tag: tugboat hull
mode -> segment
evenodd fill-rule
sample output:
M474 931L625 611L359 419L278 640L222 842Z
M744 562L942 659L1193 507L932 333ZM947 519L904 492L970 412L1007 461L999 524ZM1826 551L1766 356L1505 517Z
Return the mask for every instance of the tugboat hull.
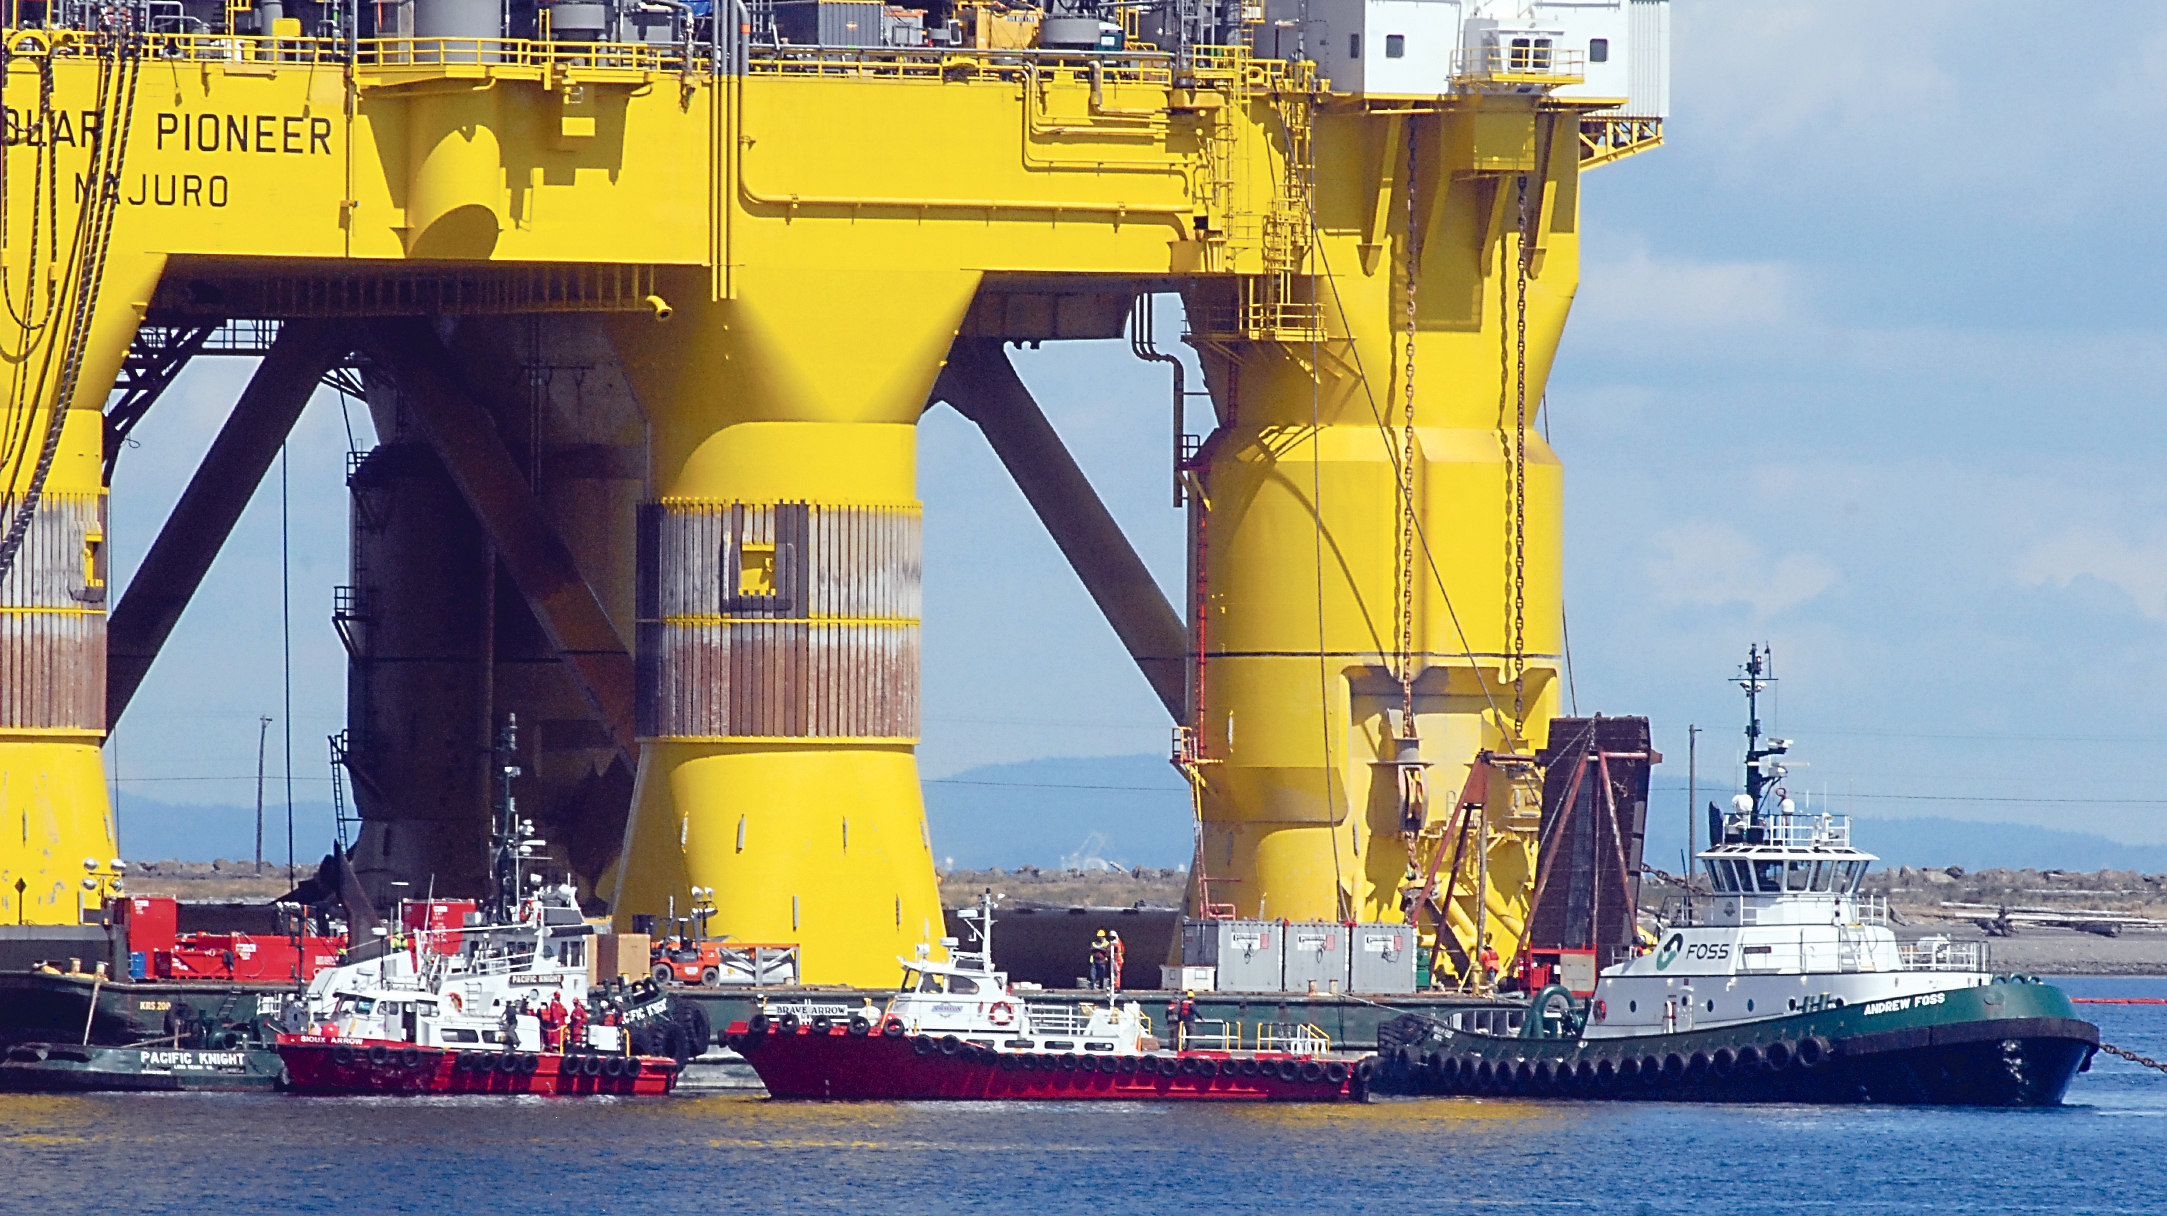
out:
M2073 1076L2087 1067L2099 1043L2096 1027L2076 1017L2064 993L2045 984L2016 982L1950 990L1937 1002L1889 1001L1672 1034L1576 1039L1514 1039L1460 1032L1428 1019L1404 1018L1395 1024L1397 1046L1387 1051L1375 1087L1382 1093L1504 1095L1574 1099L2037 1106L2059 1104Z
M954 1037L855 1035L840 1026L815 1032L808 1027L752 1033L741 1021L731 1026L724 1043L743 1054L775 1098L855 1100L1059 1100L1336 1102L1362 1099L1374 1061L1342 1053L1302 1057L1284 1053L1192 1051L1130 1055L1004 1051L974 1046Z
M672 1058L490 1051L457 1051L395 1042L310 1035L280 1035L276 1048L288 1071L291 1090L319 1094L417 1094L660 1095L672 1091L681 1068Z

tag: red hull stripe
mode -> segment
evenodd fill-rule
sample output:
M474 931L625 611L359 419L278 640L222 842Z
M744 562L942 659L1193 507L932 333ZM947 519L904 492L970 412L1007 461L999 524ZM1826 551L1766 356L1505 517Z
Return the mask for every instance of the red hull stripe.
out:
M1284 1081L1277 1076L1202 1076L1067 1070L1003 1069L998 1062L913 1052L908 1040L850 1035L770 1034L735 1039L772 1096L780 1098L907 1100L950 1099L1027 1100L1268 1101L1334 1102L1352 1098L1352 1069L1344 1080ZM1223 1053L1192 1057L1216 1061L1227 1058ZM1276 1069L1278 1056L1266 1059Z
M528 1053L535 1071L496 1069L496 1052L465 1053L389 1042L281 1035L276 1045L294 1090L316 1093L445 1093L579 1095L584 1094L664 1094L672 1091L678 1076L678 1065L667 1058L626 1057L623 1065L638 1065L634 1075L590 1076L576 1066L586 1057ZM457 1068L461 1054L489 1061L489 1068ZM373 1061L371 1048L384 1048L382 1062Z

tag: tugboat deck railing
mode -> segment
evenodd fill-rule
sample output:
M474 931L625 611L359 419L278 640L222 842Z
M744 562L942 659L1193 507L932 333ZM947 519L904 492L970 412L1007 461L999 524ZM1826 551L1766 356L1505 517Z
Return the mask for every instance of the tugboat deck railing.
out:
M1927 938L1914 943L1904 943L1899 946L1901 964L1904 970L1985 972L1991 969L1991 952L1989 942L1958 942L1943 938Z

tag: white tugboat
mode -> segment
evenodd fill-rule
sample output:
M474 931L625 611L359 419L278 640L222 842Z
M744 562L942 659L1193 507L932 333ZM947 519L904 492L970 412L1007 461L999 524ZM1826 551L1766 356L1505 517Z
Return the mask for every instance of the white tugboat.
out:
M275 1039L293 1089L310 1092L664 1093L673 1087L684 1059L704 1048L710 1031L697 1006L683 1005L676 1016L663 990L648 981L591 989L587 954L595 928L584 920L570 886L544 887L525 864L544 843L534 837L531 822L519 819L509 792L514 725L507 725L500 741L498 824L494 848L494 897L488 911L467 915L468 924L384 937L358 957L318 973L307 990L307 1028ZM561 1017L574 1009L588 1015L580 1022Z
M1248 1036L1238 1024L1199 1022L1181 1029L1178 1043L1162 1045L1138 1001L1122 1002L1112 986L1101 1001L1056 1001L1016 987L991 964L992 895L978 907L961 913L978 938L976 952L952 950L950 962L931 962L927 946L913 959L897 959L904 973L899 990L882 1005L808 1002L766 1004L749 1020L730 1025L724 1042L747 1058L773 1097L840 1099L1052 1099L1337 1101L1361 1097L1375 1061L1366 1054L1337 1051L1316 1027L1261 1024Z
M1413 1015L1393 1023L1380 1091L1551 1094L1570 1097L2054 1105L2099 1044L2096 1028L2078 1018L2065 993L2027 976L1993 974L1986 944L1931 937L1904 944L1889 927L1885 902L1857 890L1875 856L1853 847L1846 818L1800 813L1785 787L1787 740L1763 737L1757 712L1768 656L1755 647L1742 678L1749 709L1746 789L1727 813L1710 806L1712 846L1697 855L1711 895L1695 897L1679 923L1665 927L1655 948L1601 972L1593 998L1582 1004L1560 987L1545 988L1522 1010L1457 1014L1454 1025Z

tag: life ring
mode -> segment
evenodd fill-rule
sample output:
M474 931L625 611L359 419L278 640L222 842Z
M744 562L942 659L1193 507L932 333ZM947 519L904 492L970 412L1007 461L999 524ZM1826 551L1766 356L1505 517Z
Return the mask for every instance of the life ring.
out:
M370 1065L381 1066L387 1063L390 1057L390 1052L388 1048L380 1043L369 1048L367 1052L367 1058Z
M345 1066L352 1062L354 1054L350 1047L341 1044L332 1047L330 1054L335 1065Z
M453 1012L458 1013L464 1011L464 999L456 990L448 993L448 1002Z
M1003 1027L1009 1026L1014 1021L1014 1012L1013 1005L1006 1001L998 1001L989 1006L987 1012L988 1020L996 1026Z
M1796 1051L1797 1064L1801 1069L1810 1070L1826 1062L1831 1053L1831 1045L1828 1039L1819 1035L1809 1035L1799 1041Z
M410 1070L418 1067L421 1063L422 1053L414 1047L409 1047L400 1052L400 1063L402 1067Z
M911 1046L914 1054L922 1057L931 1055L938 1050L938 1045L931 1036L918 1035L913 1037Z
M1605 1001L1598 999L1593 1002L1593 1018L1598 1022L1604 1021L1607 1016L1607 1007Z

